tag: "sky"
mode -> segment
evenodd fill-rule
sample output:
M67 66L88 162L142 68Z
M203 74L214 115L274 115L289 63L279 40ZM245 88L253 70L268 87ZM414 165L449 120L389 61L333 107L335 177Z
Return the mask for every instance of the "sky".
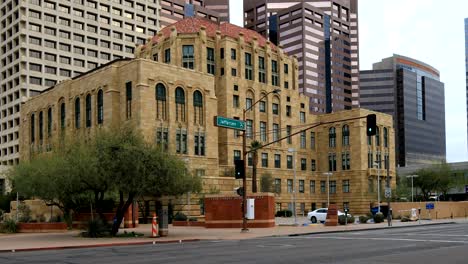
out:
M359 0L359 14L360 70L370 70L373 63L378 62L382 59L397 54L409 57L427 63L440 71L440 79L445 85L446 145L448 162L468 161L467 148L466 80L465 75L465 51L464 18L468 17L468 1L462 0ZM242 0L230 0L231 8L231 23L242 26Z

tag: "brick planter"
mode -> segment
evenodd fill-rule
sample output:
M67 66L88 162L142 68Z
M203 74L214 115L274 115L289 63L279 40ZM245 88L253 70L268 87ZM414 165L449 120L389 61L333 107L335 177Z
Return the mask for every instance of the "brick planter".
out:
M60 223L62 222L58 223L18 223L18 232L21 233L38 233L57 232L65 232L67 231L67 227L66 223Z
M205 222L193 221L174 221L173 219L172 225L175 226L190 226L201 227L205 227Z

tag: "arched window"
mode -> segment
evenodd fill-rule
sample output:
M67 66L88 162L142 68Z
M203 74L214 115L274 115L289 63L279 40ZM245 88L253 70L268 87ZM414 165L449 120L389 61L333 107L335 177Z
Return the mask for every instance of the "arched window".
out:
M180 121L185 122L185 93L183 89L179 87L175 89L176 114L176 121Z
M349 127L348 125L344 125L342 128L342 142L343 146L349 146L349 137L350 133L349 131Z
M31 143L34 143L35 141L35 114L33 114L35 113L31 114L30 123L30 131Z
M60 105L60 127L63 132L66 126L66 111L65 104L63 101Z
M388 130L385 126L384 128L384 147L387 148L388 146Z
M40 111L39 116L39 136L40 144L42 144L43 136L43 111Z
M336 147L336 131L334 127L330 127L332 128L329 128L329 147Z
M379 127L376 127L376 134L375 136L376 146L380 146L380 134Z
M159 119L166 120L167 118L167 104L166 93L166 89L164 85L160 83L159 82L156 86L155 92L156 106L156 118Z
M78 129L80 128L80 98L76 98L75 101L75 128Z
M203 97L201 92L199 91L195 91L193 95L194 116L194 123L197 124L203 124L204 120L203 109Z
M103 122L103 92L101 88L98 92L97 97L97 122L98 124L102 124Z
M52 108L50 107L48 108L47 117L47 136L50 137L51 137L52 131Z
M92 110L91 105L91 96L89 93L86 97L86 103L85 107L86 112L85 117L86 115L86 127L91 127L91 114Z

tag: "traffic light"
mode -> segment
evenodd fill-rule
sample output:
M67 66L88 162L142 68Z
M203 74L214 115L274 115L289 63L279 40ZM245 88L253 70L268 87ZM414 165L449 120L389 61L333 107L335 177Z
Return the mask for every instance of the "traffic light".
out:
M234 161L235 165L235 179L243 179L245 176L244 164L244 160L239 160L241 159Z
M367 115L367 136L371 136L376 135L376 131L377 127L376 122L376 115L374 114L371 114Z

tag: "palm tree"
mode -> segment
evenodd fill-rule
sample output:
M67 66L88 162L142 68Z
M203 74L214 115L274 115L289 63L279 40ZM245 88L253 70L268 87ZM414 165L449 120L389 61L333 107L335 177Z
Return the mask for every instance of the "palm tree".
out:
M252 172L252 193L256 193L257 191L257 179L256 175L258 159L258 155L257 150L261 148L263 144L256 140L255 140L251 142L250 148L252 152L253 161Z

